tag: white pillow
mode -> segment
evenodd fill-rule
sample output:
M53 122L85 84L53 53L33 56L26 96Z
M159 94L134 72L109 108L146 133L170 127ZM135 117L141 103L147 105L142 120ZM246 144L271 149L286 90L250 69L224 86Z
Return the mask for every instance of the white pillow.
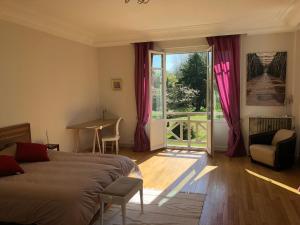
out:
M272 141L272 145L276 145L279 142L290 138L294 135L295 131L291 130L283 129L281 129L277 131L274 136Z
M13 144L1 150L0 151L0 155L6 155L15 157L16 153L16 151L17 145L15 144Z

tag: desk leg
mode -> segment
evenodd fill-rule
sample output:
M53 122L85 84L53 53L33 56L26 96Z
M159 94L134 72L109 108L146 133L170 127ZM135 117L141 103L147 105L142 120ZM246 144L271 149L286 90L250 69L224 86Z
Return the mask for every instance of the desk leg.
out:
M79 129L76 129L75 132L75 151L76 153L79 152L80 148L80 140Z
M97 141L99 152L100 155L102 151L101 152L101 147L99 135L100 131L99 133L97 129L96 133L98 134L96 134L97 138Z
M93 147L92 151L94 155L95 152L96 143L97 133L97 129L95 129L94 132L93 146Z

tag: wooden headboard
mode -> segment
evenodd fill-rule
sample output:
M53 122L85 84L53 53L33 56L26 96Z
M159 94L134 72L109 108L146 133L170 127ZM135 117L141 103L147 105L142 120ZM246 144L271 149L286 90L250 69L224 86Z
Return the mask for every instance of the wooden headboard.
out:
M14 143L19 142L31 142L31 137L30 124L28 123L23 123L25 124L20 124L6 127L0 128L0 150Z

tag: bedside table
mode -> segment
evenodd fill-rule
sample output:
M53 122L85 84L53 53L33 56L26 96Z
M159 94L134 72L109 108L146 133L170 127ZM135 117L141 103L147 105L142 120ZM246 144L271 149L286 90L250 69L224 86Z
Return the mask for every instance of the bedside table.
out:
M59 151L59 144L46 144L46 146L48 150L52 150L57 149L55 150Z

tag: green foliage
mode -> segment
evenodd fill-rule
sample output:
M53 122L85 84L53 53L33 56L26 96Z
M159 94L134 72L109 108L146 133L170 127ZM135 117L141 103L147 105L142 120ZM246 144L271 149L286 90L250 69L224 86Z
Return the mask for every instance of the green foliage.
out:
M188 127L186 123L184 123L183 126L183 140L188 140ZM176 126L173 130L172 128L172 132L178 136L179 138L180 136L180 126ZM191 139L197 138L196 137L196 132L194 131L194 127L192 127L190 128L191 132ZM172 136L168 139L177 139L173 136Z
M193 53L195 54L190 54L186 62L181 65L177 71L173 74L168 74L167 87L167 92L168 94L167 99L168 109L176 111L205 111L206 107L207 67L206 57L198 53Z
M200 111L201 107L206 108L206 100L207 78L207 67L206 58L202 57L199 53L195 53L191 55L190 55L186 63L182 64L180 71L182 75L178 82L182 83L185 86L191 89L195 90L195 98L194 98L192 103L195 108L195 111Z
M167 99L168 110L169 109L174 110L178 112L190 112L195 110L195 108L192 103L194 98L195 98L196 92L195 90L189 88L176 83L175 85L168 88Z

